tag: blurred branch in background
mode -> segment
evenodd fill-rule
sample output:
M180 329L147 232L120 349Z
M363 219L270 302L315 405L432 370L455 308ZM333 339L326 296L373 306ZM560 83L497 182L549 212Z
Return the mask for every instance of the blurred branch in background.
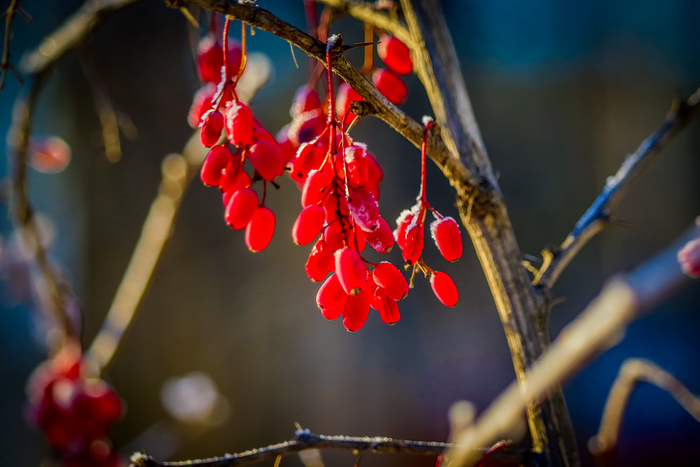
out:
M627 156L615 175L608 178L603 191L577 222L574 229L559 247L542 251L543 263L532 283L546 290L551 289L563 271L584 245L607 225L610 224L610 211L622 198L631 184L677 134L700 113L700 88L685 100L679 99L674 101L663 125L642 142L634 153Z
M608 397L603 414L598 434L589 440L588 449L595 457L597 465L611 467L616 465L615 453L624 415L632 393L639 383L646 382L666 391L693 417L700 423L700 399L693 394L679 381L671 374L652 362L641 359L630 359L624 362L614 383Z
M34 20L19 3L19 0L11 0L10 4L3 14L5 18L5 32L3 46L3 55L0 64L0 91L3 90L7 73L10 71L15 75L20 85L24 85L24 81L22 77L10 60L10 44L12 35L11 31L12 23L16 14L21 14L29 24Z
M312 433L308 430L297 430L295 438L289 441L265 447L223 457L175 462L157 462L149 456L143 453L136 453L131 457L132 467L159 467L178 466L225 467L250 464L290 454L313 449L338 449L356 451L360 456L364 453L401 454L439 456L445 449L450 447L450 443L414 441L380 437L325 436ZM489 459L501 466L516 466L535 467L543 465L541 456L528 450L516 449L501 449L490 455ZM476 449L480 459L486 453L488 449Z
M689 282L690 278L682 272L677 259L677 252L688 240L700 237L700 227L694 226L680 240L656 257L644 263L633 272L612 278L600 293L576 319L564 328L551 346L527 372L524 384L520 387L514 382L475 423L453 437L455 445L448 454L453 466L472 466L480 459L473 450L477 447L490 444L496 441L516 423L524 411L529 400L539 400L579 370L595 356L620 342L628 325L677 289Z

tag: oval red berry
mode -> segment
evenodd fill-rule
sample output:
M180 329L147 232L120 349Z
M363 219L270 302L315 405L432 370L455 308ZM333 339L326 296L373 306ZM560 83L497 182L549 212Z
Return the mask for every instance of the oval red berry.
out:
M296 244L301 245L305 245L310 243L321 233L325 220L325 212L319 205L310 205L303 209L297 218L293 227L292 236Z
M391 263L385 261L378 264L373 271L374 282L382 289L387 296L394 300L400 300L404 298L408 295L409 289L408 283L403 275L398 268Z
M450 276L443 272L435 272L430 279L431 286L436 296L445 306L452 307L458 302L459 296L456 286Z
M234 193L227 206L225 213L225 219L228 225L237 230L245 228L248 224L258 206L258 196L252 188L244 188Z
M433 222L430 227L432 237L435 242L438 249L442 256L448 261L455 261L459 259L463 252L463 245L459 226L453 217L444 217Z
M367 269L358 252L351 248L346 247L336 252L335 258L335 269L341 284L346 293L352 295L356 295L360 290L364 288L367 278Z
M274 213L268 207L258 207L254 212L246 228L245 242L251 252L256 252L264 250L269 244L273 236L276 222Z
M377 51L379 56L386 65L394 72L401 75L407 75L412 72L413 66L409 48L403 42L391 35L387 34L380 35L380 42L377 47Z

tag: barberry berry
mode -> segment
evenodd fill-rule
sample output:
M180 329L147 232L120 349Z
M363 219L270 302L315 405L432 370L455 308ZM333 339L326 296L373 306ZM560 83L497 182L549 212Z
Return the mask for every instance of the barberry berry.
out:
M269 244L273 236L275 228L275 214L268 208L260 205L254 212L246 228L245 242L251 252L258 252L264 250Z
M377 48L378 55L387 66L394 72L400 75L407 75L411 73L413 69L413 65L410 54L409 48L401 41L392 35L386 34L380 35L380 42Z
M346 293L350 295L355 295L364 288L367 277L367 269L358 252L351 248L345 247L335 253L335 270L341 284Z
M389 69L376 69L372 76L372 81L376 88L394 105L400 105L404 103L408 95L408 88L401 78Z
M430 280L431 286L434 293L440 302L449 307L454 307L458 301L459 297L457 289L453 281L449 275L443 272L435 271Z
M409 291L409 287L405 278L398 268L391 263L384 261L375 266L373 273L373 279L377 286L389 297L394 300L401 300L407 296Z
M325 213L322 207L314 204L308 206L301 211L294 224L292 231L292 236L296 244L301 245L305 245L310 243L319 236L324 225L325 219Z
M233 161L233 156L229 148L223 144L212 148L209 152L203 164L200 172L200 176L203 183L208 186L219 186L220 183L226 169Z
M252 188L245 188L235 192L232 196L227 206L225 213L225 219L228 225L234 229L239 230L245 228L248 224L258 206L258 196Z
M451 217L444 216L434 221L430 227L432 237L435 242L438 249L442 256L448 261L456 261L461 257L463 250L463 245L460 230L456 221Z

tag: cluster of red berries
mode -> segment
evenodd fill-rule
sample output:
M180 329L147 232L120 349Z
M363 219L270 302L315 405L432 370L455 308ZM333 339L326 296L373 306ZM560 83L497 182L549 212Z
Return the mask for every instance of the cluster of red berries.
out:
M203 81L212 80L196 94L190 114L191 120L196 116L199 120L200 133L202 144L211 148L201 168L200 176L204 185L217 187L222 191L225 209L224 218L228 225L234 229L246 229L245 241L250 250L256 252L265 249L269 244L274 233L276 220L273 212L265 206L266 184L285 172L286 161L275 138L255 119L249 107L240 101L236 93L236 85L245 67L246 57L244 47L228 39L229 20L227 19L224 28L223 47L219 46L214 35L208 34L200 43L197 60L199 74ZM263 195L261 200L251 186L260 180L263 185ZM253 171L251 176L244 169L246 159L252 164ZM209 85L215 90L210 98L207 89ZM221 143L223 132L226 138ZM223 49L229 51L224 55Z
M453 218L442 215L427 202L426 193L426 155L428 134L434 123L430 117L424 117L425 132L422 148L422 168L421 189L415 205L401 213L396 221L397 225L394 235L397 243L401 249L403 258L408 265L412 265L422 271L430 280L431 286L438 299L445 305L451 307L455 306L459 297L457 289L453 281L448 274L434 270L426 265L422 258L424 239L425 219L428 211L432 211L435 221L430 225L431 235L441 255L448 261L456 261L462 256L463 246L459 226Z
M323 283L317 294L317 304L327 319L343 318L344 326L350 331L360 330L366 322L371 307L377 310L384 322L394 325L400 318L397 302L408 294L409 284L399 269L388 262L374 263L362 256L367 244L378 253L388 253L398 240L408 265L419 264L430 278L439 300L451 307L457 302L457 289L446 274L429 270L421 260L423 224L428 207L440 218L434 227L434 236L441 251L451 261L461 256L461 239L459 229L453 219L441 216L425 202L420 202L403 220L395 233L380 214L378 203L384 171L364 144L353 141L345 127L357 116L350 112L351 102L363 99L348 84L342 83L335 94L330 52L339 40L334 36L327 41L326 59L328 71L327 97L323 100L317 91L317 76L297 91L290 110L291 122L278 133L276 140L256 120L247 106L237 99L236 84L245 66L245 34L240 52L228 46L228 19L224 27L222 48L211 34L203 39L198 58L199 73L204 81L208 75L215 82L215 74L208 70L221 67L215 92L208 99L196 96L190 115L198 117L202 143L211 149L202 167L201 178L205 185L219 187L223 193L226 222L234 229L246 229L246 243L251 251L260 251L268 245L274 233L275 216L264 204L267 184L286 171L301 191L301 211L292 228L292 239L299 245L313 244L305 269L310 280ZM389 76L397 78L405 91L405 85L394 73L408 74L413 70L408 48L394 37L384 34L379 54L391 70L377 70L374 76ZM394 84L382 77L376 84L392 102L397 103ZM261 203L251 185L258 181L264 183ZM250 176L244 169L245 160L250 160L254 172ZM229 71L232 64L239 66L237 75ZM425 153L424 149L423 172L423 187L425 183ZM421 239L414 238L420 230ZM445 284L452 284L452 291Z
M111 387L102 380L95 378L88 378L84 362L78 344L68 344L56 356L40 365L30 377L27 388L29 403L27 410L27 418L44 432L49 444L61 457L61 465L65 467L117 467L121 462L108 437L110 425L119 420L123 413L122 402Z

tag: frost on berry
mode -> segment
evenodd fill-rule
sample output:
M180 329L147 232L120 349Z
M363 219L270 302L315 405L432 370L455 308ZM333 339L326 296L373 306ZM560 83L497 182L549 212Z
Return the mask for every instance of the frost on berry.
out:
M392 35L386 34L380 36L380 42L377 48L378 55L382 60L391 70L400 75L407 75L412 72L413 66L409 48L401 41Z
M325 219L325 213L322 207L315 205L310 205L303 209L295 221L292 231L292 236L296 244L301 245L305 245L310 243L319 236L324 225Z
M334 270L335 266L335 261L333 253L325 241L321 239L317 241L312 250L305 266L305 270L308 276L312 281L317 282L324 280L328 273Z
M290 116L293 118L302 113L319 109L322 104L318 92L307 84L302 86L296 91L290 111Z
M204 114L212 108L212 99L216 93L216 86L212 84L207 84L195 92L190 110L188 114L188 124L195 129L199 127Z
M690 241L678 251L677 258L681 266L683 272L690 277L695 278L700 277L700 238L693 239L695 240Z
M343 312L343 324L348 331L353 332L360 330L364 325L368 317L370 305L370 299L364 290L359 290L358 294L347 296Z
M372 76L372 81L376 88L394 105L401 105L406 99L408 95L408 88L401 78L389 69L376 69Z
M348 206L351 214L357 225L363 230L369 232L376 230L379 226L379 222L380 216L379 209L376 199L366 190L361 188L352 191L349 199Z
M346 293L350 295L355 295L364 288L367 278L366 267L358 252L351 248L346 247L336 252L335 257L335 265L336 273L341 284Z
M206 147L212 147L219 141L224 125L224 117L219 111L212 111L206 115L201 125L201 131L200 135L202 144Z
M304 143L299 148L295 157L291 162L291 168L290 177L294 180L300 182L304 182L311 171L320 165L325 155L317 144L309 143Z
M453 218L445 216L432 222L430 228L432 237L435 242L438 249L442 256L448 261L456 261L461 257L463 250L463 245L459 226Z
M348 297L339 281L337 274L333 274L322 284L317 293L316 301L318 306L321 310L323 315L326 319L337 319L343 312L346 300Z
M275 228L275 215L269 208L261 206L255 210L246 228L246 233L245 238L246 244L250 251L255 252L264 250L269 244L273 236Z
M409 287L405 278L398 268L391 263L385 261L380 263L374 268L373 275L373 280L382 290L387 296L394 300L400 300L406 297L409 291Z
M457 289L453 281L450 276L443 272L436 271L430 278L430 282L434 293L440 302L449 307L455 306L458 301L459 297Z
M245 228L248 224L258 206L258 197L254 190L250 188L245 188L234 193L227 206L225 213L225 219L228 225L237 230Z
M248 157L252 165L264 180L272 181L278 176L283 174L285 165L280 151L276 143L272 143L265 140L254 142L248 151Z
M211 148L203 164L200 172L200 176L203 183L208 186L219 186L220 183L225 170L233 161L233 156L230 150L227 146L222 145Z
M379 220L379 227L372 232L365 232L364 235L367 242L373 249L379 253L388 253L393 247L395 243L395 239L391 228L385 220L380 217Z
M254 123L252 113L246 105L240 102L232 102L228 103L226 107L225 122L226 133L231 144L236 145L242 144L247 145L252 142Z

